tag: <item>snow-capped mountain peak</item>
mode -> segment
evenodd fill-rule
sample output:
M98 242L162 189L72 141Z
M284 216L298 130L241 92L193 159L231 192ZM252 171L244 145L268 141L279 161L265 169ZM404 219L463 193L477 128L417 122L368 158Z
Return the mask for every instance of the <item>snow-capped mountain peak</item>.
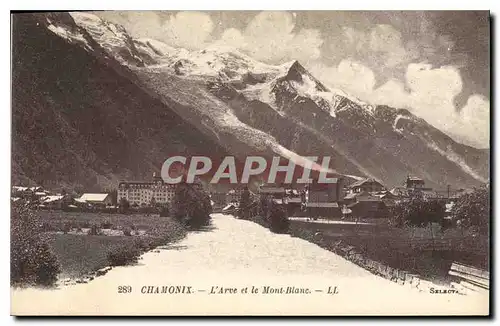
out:
M461 185L476 184L487 177L487 165L484 152L459 144L408 111L384 106L373 106L363 102L340 89L328 88L296 60L278 65L265 64L256 60L236 49L216 45L196 51L172 47L159 41L150 39L134 39L121 27L103 20L94 15L72 12L71 16L64 14L42 15L51 38L59 37L65 40L70 48L80 47L86 50L79 54L91 56L93 61L117 72L124 84L132 82L131 92L146 92L134 96L154 98L225 148L245 153L249 151L270 151L274 153L281 147L299 156L316 155L332 155L335 170L344 175L362 175L374 177L393 187L408 173L420 175L432 186L451 184ZM102 101L99 92L95 103L110 102L106 98ZM433 161L434 167L427 166L429 161ZM279 155L286 156L282 150Z

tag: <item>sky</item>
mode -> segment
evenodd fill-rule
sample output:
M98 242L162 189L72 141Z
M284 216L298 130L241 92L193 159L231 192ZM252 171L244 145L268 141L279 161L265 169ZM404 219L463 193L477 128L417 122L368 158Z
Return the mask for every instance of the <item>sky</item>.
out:
M157 39L173 46L196 50L216 44L234 47L260 61L276 65L296 59L328 87L341 89L362 100L372 104L405 108L446 133L459 142L479 148L489 148L490 132L490 43L489 13L485 11L290 11L286 12L254 11L208 11L204 12L184 11L179 12L159 11L96 12L104 19L123 25L133 37Z

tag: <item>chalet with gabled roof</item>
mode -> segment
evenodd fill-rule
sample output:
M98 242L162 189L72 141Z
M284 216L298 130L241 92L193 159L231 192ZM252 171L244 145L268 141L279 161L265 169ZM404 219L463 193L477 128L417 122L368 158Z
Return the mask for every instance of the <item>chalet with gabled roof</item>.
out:
M376 180L371 178L361 180L357 181L349 186L350 191L354 193L369 192L376 192L386 190L386 188L381 183Z

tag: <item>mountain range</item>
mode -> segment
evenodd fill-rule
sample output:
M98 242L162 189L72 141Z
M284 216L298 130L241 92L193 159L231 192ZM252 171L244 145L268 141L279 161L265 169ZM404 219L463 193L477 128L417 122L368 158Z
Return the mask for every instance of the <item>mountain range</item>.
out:
M475 148L458 143L442 132L407 110L366 103L338 89L328 88L296 60L276 66L259 62L235 49L219 46L213 46L197 51L175 48L156 40L134 38L122 27L85 12L59 13L23 13L12 15L12 178L14 183L33 183L51 186L102 188L116 186L120 179L150 179L151 172L160 170L164 160L171 155L206 155L213 158L232 154L241 159L248 155L277 156L299 162L303 156L330 156L333 173L352 179L371 177L389 187L400 186L409 174L421 177L429 188L466 188L489 182L489 150Z

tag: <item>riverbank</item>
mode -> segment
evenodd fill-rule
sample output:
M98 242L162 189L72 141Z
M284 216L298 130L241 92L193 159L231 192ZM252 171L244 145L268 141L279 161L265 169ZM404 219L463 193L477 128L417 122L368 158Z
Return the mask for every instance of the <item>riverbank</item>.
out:
M239 220L227 215L213 214L214 230L189 233L186 238L172 246L162 247L144 254L136 266L116 267L87 284L79 284L54 290L28 289L12 291L12 314L18 314L137 315L215 315L235 314L336 315L392 315L417 314L421 315L452 314L486 314L488 310L488 297L476 298L454 294L439 295L421 292L389 281L373 274L335 254L306 241L286 235L278 235L250 221ZM263 294L265 286L283 288L309 289L309 293ZM163 286L189 286L189 293L161 293ZM236 289L236 293L210 294L213 287ZM329 294L327 290L336 288L336 294ZM255 288L258 293L250 293ZM156 287L160 293L154 293ZM247 287L247 293L241 293Z

